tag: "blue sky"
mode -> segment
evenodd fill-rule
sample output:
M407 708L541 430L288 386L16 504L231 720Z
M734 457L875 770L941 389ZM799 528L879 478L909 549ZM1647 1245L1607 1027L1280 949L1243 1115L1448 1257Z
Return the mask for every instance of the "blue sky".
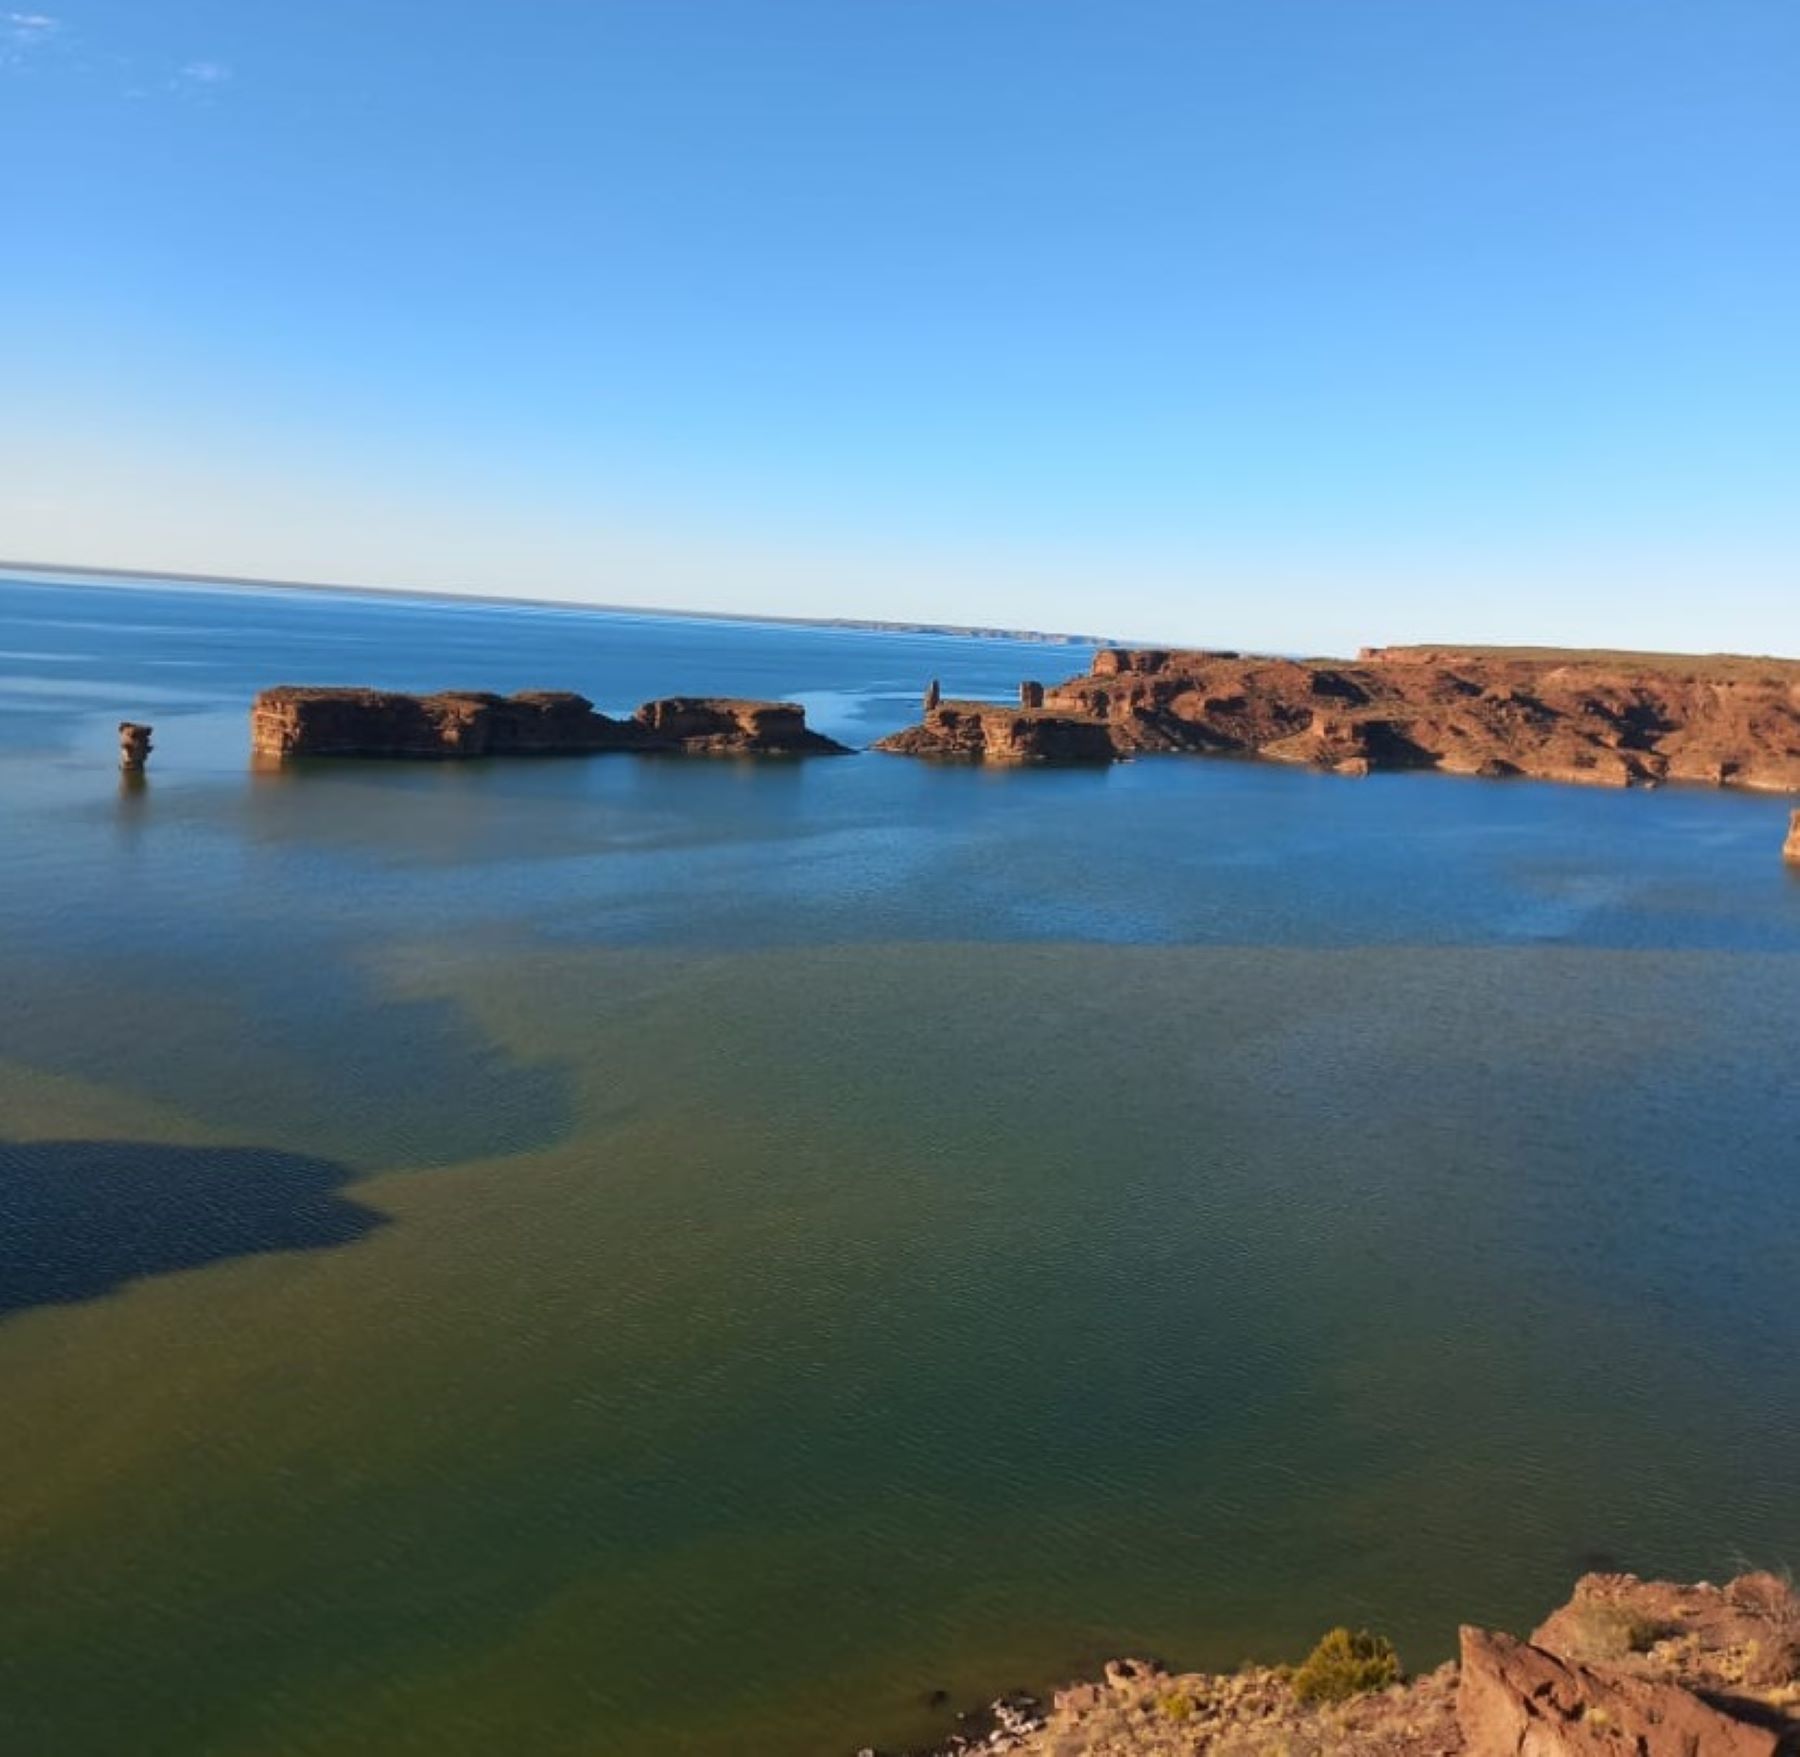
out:
M1800 5L1783 0L441 0L0 0L0 556L744 610L989 622L1320 651L1401 638L1565 641L1800 652Z

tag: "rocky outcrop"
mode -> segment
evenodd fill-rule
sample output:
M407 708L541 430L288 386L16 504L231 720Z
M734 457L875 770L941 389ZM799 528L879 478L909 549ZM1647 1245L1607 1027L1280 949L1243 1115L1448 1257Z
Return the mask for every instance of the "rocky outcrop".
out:
M1631 1575L1595 1574L1578 1581L1574 1596L1526 1641L1469 1627L1462 1630L1460 1660L1408 1681L1330 1704L1304 1701L1289 1667L1247 1665L1232 1673L1177 1673L1143 1660L1114 1660L1099 1679L1059 1690L1048 1709L1003 1716L998 1709L1032 1701L1018 1695L964 1716L931 1755L1004 1750L1026 1757L1477 1757L1795 1757L1800 1751L1800 1599L1786 1582L1767 1574L1745 1575L1722 1587L1642 1581Z
M1800 661L1489 649L1367 649L1357 661L1272 659L1222 651L1103 648L1085 675L1044 690L1042 712L1063 721L1100 726L1117 756L1155 751L1256 756L1351 774L1412 767L1488 777L1518 775L1613 787L1682 782L1800 792ZM931 715L880 747L915 754L983 755L963 729L937 726ZM957 703L963 716L989 710L985 704Z
M1120 754L1105 723L1090 716L977 702L940 701L919 724L877 742L875 750L953 760L1018 764L1111 762Z
M647 702L637 710L633 720L643 736L639 748L678 751L685 754L841 754L846 748L806 727L804 709L797 704L732 698L672 697Z
M1462 1631L1457 1716L1465 1757L1698 1757L1776 1757L1779 1739L1773 1730L1724 1714L1681 1685L1567 1661L1540 1647L1466 1626Z
M251 711L253 752L264 757L381 756L448 758L519 754L558 754L633 747L636 729L596 713L591 702L576 694L544 692L503 697L492 693L456 691L422 695L364 689L281 687L259 693Z
M264 758L367 756L445 759L490 756L585 754L619 750L687 754L804 754L841 752L845 748L805 727L804 710L796 704L695 697L668 698L643 704L629 721L598 713L586 698L569 692L528 692L507 696L478 692L445 692L426 696L363 689L282 687L258 694L251 715L253 753Z
M1791 863L1800 864L1800 810L1791 815L1789 830L1783 850L1785 859Z

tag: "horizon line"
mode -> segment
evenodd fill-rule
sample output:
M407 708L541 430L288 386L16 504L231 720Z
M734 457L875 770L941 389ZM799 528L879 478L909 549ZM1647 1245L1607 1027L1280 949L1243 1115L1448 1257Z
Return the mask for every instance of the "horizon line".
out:
M565 599L460 590L453 587L408 587L121 567L0 557L0 573L69 575L85 578L220 586L251 590L291 590L445 602L467 602L610 614L882 632L931 634L974 639L1001 639L1043 644L1109 646L1172 645L1166 642L1140 642L1086 633L882 618L808 616L770 612L750 612L621 603L599 600Z

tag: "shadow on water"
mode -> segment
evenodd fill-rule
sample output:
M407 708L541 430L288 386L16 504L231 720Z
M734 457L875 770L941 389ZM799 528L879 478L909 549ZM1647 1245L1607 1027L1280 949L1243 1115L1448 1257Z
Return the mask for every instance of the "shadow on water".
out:
M322 1249L354 1242L387 1222L386 1217L340 1195L352 1173L330 1161L259 1147L194 1147L131 1141L0 1142L0 1316L32 1307L98 1298L138 1278L185 1270L248 1254Z

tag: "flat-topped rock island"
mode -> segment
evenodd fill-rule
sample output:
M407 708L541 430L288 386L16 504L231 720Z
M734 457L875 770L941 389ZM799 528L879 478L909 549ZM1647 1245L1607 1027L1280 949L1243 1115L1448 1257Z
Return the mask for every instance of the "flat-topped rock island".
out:
M847 754L846 747L808 728L800 704L716 697L669 697L646 702L627 720L599 713L588 699L572 692L524 692L508 696L484 692L452 691L423 695L358 688L281 686L260 692L251 710L252 752L262 758L365 757L443 759L626 752L690 755L792 755Z
M1220 651L1108 648L1097 651L1088 674L1055 685L1023 684L1018 705L928 700L922 721L879 742L877 749L909 755L995 762L1102 760L1156 752L1263 757L1348 774L1407 768L1484 776L1519 776L1614 786L1685 782L1776 791L1800 791L1800 661L1778 659L1519 649L1376 648L1352 660L1300 660Z

